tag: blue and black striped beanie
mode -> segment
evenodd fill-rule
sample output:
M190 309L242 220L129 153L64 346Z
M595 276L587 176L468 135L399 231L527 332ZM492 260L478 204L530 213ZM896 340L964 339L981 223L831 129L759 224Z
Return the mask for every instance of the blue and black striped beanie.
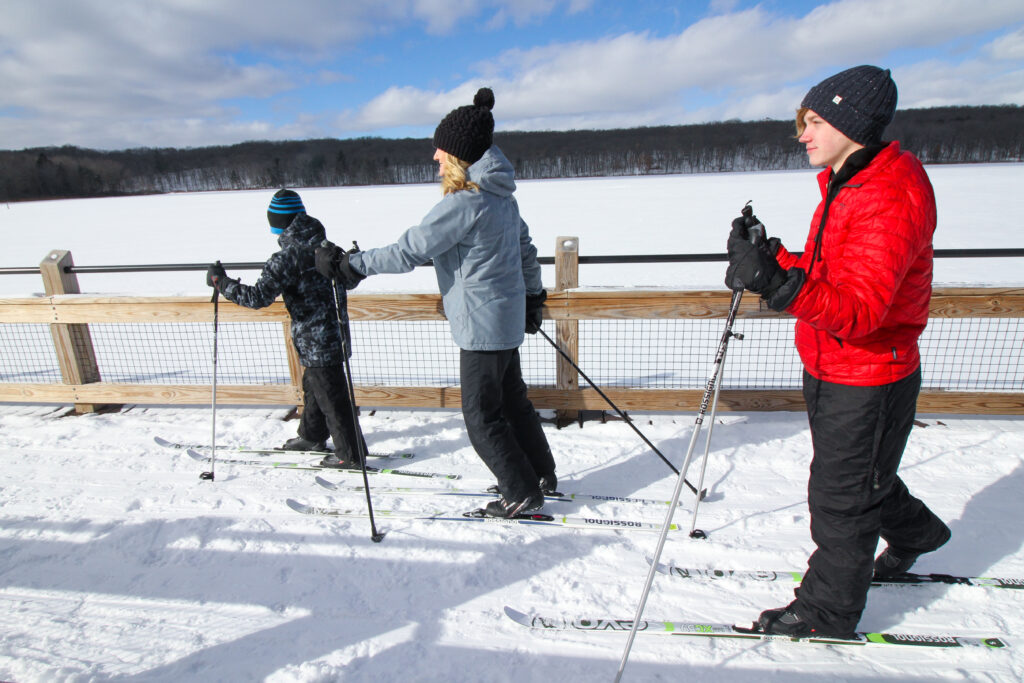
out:
M291 223L297 214L306 212L300 196L296 192L286 189L281 189L275 193L270 203L267 214L271 230L275 234L281 234Z

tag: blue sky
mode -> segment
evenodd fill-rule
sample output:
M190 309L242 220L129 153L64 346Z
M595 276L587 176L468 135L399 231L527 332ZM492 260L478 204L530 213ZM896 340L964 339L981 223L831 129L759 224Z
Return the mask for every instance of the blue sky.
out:
M964 104L1024 104L1024 3L1019 0L763 0L705 0L608 2L601 0L45 0L5 0L0 37L0 149L70 144L101 149L232 144L240 141L370 136L427 138L444 113L469 102L479 86L495 89L497 130L557 130L693 123L731 119L789 118L808 88L841 68L868 63L891 68L900 91L900 108Z

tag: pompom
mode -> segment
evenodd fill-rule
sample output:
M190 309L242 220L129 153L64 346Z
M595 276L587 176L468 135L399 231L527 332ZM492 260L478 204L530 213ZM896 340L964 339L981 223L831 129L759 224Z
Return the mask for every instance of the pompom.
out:
M489 88L485 87L478 90L478 91L474 97L473 104L478 107L485 107L489 110L492 110L495 103L495 99L493 91Z

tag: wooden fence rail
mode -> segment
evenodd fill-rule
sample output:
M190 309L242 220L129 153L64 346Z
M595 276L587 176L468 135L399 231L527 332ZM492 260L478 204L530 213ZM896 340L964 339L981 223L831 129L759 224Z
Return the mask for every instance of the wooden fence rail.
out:
M209 384L144 384L98 381L101 374L90 340L88 324L117 323L213 323L213 308L208 297L106 297L75 294L78 284L59 267L71 263L68 252L53 252L43 262L48 296L28 299L0 299L0 324L49 324L63 380L59 383L3 383L0 379L0 402L71 403L82 413L106 404L209 404L212 388ZM578 360L579 322L587 320L725 319L731 298L728 291L614 290L575 289L578 239L560 236L556 250L556 289L549 291L544 318L556 321L556 341L572 358ZM262 310L248 309L220 300L219 322L281 322L291 382L280 384L218 384L217 399L221 404L302 405L301 370L288 334L289 317L281 300ZM994 288L946 288L933 291L931 318L1024 318L1024 289ZM353 321L406 321L445 320L440 296L436 294L351 294L348 313ZM918 406L921 412L1024 414L1024 386L1008 391L955 391L931 388L922 391ZM558 371L549 386L532 386L529 392L537 407L562 411L603 410L609 406L591 387L581 386L571 366L552 349ZM460 387L380 386L356 386L357 401L365 407L459 407ZM702 389L601 388L623 410L666 411L693 411L699 406ZM722 388L718 409L727 411L802 410L804 406L799 389L733 390ZM737 318L789 318L764 307L757 296L745 297ZM714 349L707 348L709 370Z

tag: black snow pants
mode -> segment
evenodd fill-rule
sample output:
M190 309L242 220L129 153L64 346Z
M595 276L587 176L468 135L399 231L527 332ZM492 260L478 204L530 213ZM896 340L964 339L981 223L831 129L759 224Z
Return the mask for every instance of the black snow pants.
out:
M357 435L343 365L331 365L319 367L308 367L304 369L303 380L304 406L297 434L306 440L318 442L325 441L330 436L333 442L335 452L341 459L355 463L360 463L357 438L362 439L362 434Z
M555 473L555 463L537 413L527 396L527 387L522 377L519 350L515 348L501 351L478 351L460 350L460 374L463 414L471 444L495 477L505 499L517 501L539 493L539 477Z
M873 574L873 561L879 538L900 549L921 552L933 550L946 538L947 526L919 500L911 495L897 472L914 420L921 379L920 370L901 380L882 386L862 387L823 382L804 372L803 386L813 445L808 491L812 538L817 546L792 608L816 629L830 635L847 635L854 632L863 610Z

